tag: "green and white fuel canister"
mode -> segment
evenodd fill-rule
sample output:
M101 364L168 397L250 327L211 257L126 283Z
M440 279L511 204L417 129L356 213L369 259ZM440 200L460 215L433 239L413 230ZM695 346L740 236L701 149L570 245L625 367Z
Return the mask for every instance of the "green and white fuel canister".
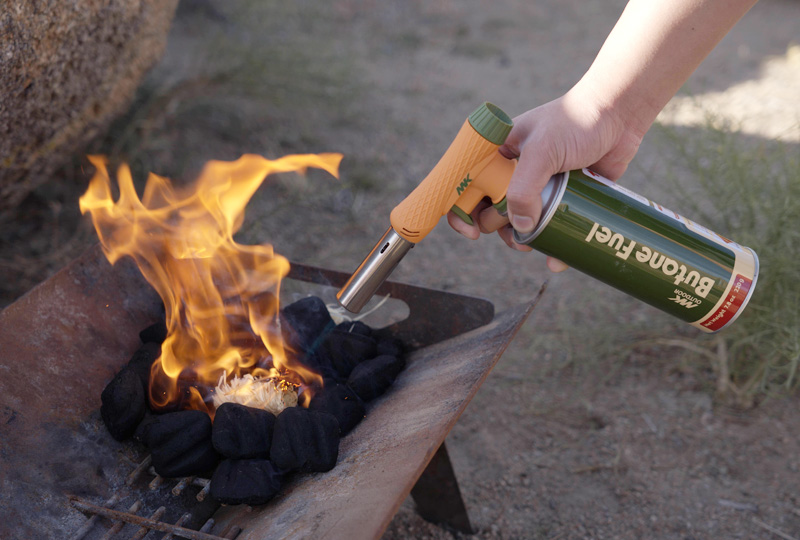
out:
M536 228L528 235L515 234L516 241L561 260L570 266L695 326L705 332L715 332L732 323L744 309L756 287L759 265L756 253L652 201L598 175L587 169L553 175L542 194L543 205L542 216Z

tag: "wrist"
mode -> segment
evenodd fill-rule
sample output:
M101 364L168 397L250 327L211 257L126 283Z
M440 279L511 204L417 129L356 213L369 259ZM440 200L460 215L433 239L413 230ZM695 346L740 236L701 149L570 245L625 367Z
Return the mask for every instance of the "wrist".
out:
M581 112L585 121L584 125L590 142L580 160L585 162L578 166L591 166L593 170L610 179L615 180L622 176L630 162L636 154L646 132L656 116L648 117L647 108L630 106L630 102L626 102L620 94L610 91L608 87L585 76L564 97L568 109Z
M615 78L613 74L601 72L592 66L571 90L569 93L596 111L597 118L610 125L617 138L624 136L636 138L640 141L656 119L663 105L652 101L650 97L636 92L633 83L629 85L619 78Z

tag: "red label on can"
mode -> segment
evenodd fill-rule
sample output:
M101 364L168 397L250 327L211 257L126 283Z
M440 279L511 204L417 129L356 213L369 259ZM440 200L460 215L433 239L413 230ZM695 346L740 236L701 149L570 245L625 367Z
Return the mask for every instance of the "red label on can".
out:
M701 324L712 331L716 331L724 326L736 315L747 296L753 281L737 273L733 286L727 299L714 314Z

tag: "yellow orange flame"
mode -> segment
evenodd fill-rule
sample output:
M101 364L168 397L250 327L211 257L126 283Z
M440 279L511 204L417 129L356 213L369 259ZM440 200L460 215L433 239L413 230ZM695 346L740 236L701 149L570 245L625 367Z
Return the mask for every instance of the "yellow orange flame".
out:
M97 170L80 202L81 213L90 213L105 254L112 265L124 255L133 258L143 274L164 302L168 335L162 346L161 355L151 370L150 403L157 408L195 408L212 413L206 389L214 387L224 372L231 376L276 377L296 385L306 386L321 381L320 377L292 359L285 349L278 322L280 281L289 271L289 261L274 252L271 245L240 245L232 237L243 224L245 206L267 176L275 172L304 171L309 167L319 168L337 176L341 154L289 155L273 161L256 155L245 155L233 162L212 161L207 163L194 184L182 189L175 188L168 179L150 173L141 201L137 196L129 168L123 164L118 171L119 198L115 203L105 158L97 156L88 157Z

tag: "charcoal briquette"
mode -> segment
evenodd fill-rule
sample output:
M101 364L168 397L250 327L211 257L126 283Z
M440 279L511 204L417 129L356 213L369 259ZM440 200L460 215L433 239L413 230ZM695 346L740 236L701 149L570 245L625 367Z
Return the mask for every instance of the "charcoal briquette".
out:
M239 504L258 505L266 503L278 493L281 487L283 473L269 461L262 459L248 459L240 460L226 459L219 464L211 479L210 493L219 502L225 504Z
M334 467L338 458L339 436L339 424L334 416L324 412L312 411L298 407L290 407L281 412L277 417L271 444L270 459L275 466L286 471L297 470L316 472L328 471Z
M147 393L152 365L161 353L161 344L153 342L145 343L136 351L128 362L127 367L136 373L142 383L145 394Z
M319 374L324 378L328 378L336 380L343 380L336 369L332 365L327 355L323 354L321 350L307 352L301 358L299 362L315 373Z
M345 385L336 383L332 381L326 381L324 388L313 397L309 405L309 410L329 413L336 417L339 425L340 436L345 436L365 417L365 409L362 401L354 391Z
M153 343L160 344L164 342L167 336L167 328L165 319L160 319L160 320L142 330L139 334L140 339L142 343Z
M110 381L101 394L101 416L103 421L113 438L119 441L125 440L133 434L145 415L146 409L145 393L139 378L132 369L125 367Z
M334 327L334 323L325 304L320 298L311 296L293 303L285 307L280 311L281 331L284 339L292 351L305 352L313 351L321 338Z
M212 444L212 424L208 415L204 412L196 410L187 410L165 414L154 415L140 425L136 433L136 438L146 445L151 451L153 465L157 473L164 477L179 477L202 474L211 470L220 459Z
M396 338L390 337L379 338L377 342L376 356L389 355L399 357L403 356L405 351L405 347L402 341Z
M364 334L364 327L369 328L359 322L353 323L348 322L337 325L331 333L324 339L320 348L320 355L324 357L340 378L346 379L359 363L376 355L376 341L371 337Z
M234 403L225 403L216 409L212 432L212 442L216 451L225 457L234 459L269 458L272 434L276 419L274 415L266 410L258 409Z
M373 330L366 324L360 321L350 321L348 322L343 322L338 325L340 331L343 331L348 333L361 335L367 337L373 337Z
M383 394L391 385L397 376L405 368L405 362L401 357L382 355L361 363L353 370L347 381L347 385L364 401L368 402Z

